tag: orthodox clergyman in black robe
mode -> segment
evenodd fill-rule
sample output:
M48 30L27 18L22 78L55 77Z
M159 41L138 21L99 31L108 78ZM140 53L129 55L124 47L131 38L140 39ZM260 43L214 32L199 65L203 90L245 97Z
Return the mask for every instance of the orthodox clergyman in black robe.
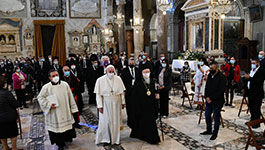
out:
M160 95L156 94L155 85L154 81L150 78L150 70L148 66L144 67L141 73L142 74L140 78L136 81L134 87L132 91L131 102L131 117L132 121L131 125L132 131L130 137L139 139L147 142L151 144L158 144L160 141L160 139L157 128L156 120L158 117L158 100L159 96Z

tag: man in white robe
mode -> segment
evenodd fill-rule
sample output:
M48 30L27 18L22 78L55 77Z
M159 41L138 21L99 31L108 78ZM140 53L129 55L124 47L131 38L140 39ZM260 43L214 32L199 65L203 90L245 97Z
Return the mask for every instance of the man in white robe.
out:
M75 138L76 136L75 130L73 128L74 121L73 114L78 112L78 109L73 96L71 90L69 86L66 82L62 81L60 81L59 74L56 70L51 70L49 73L49 78L51 82L48 83L43 86L37 98L41 108L45 114L45 119L46 129L48 130L51 142L51 144L56 144L59 148L60 149L64 149L65 143L66 142L72 142L72 138Z
M105 145L114 144L120 144L120 136L121 114L121 109L124 109L125 105L125 99L124 95L125 87L120 77L114 74L115 70L114 66L110 65L105 69L107 74L97 79L95 87L94 92L96 95L97 107L99 110L99 120L98 129L96 135L96 144L107 144Z
M194 102L195 104L199 104L199 102L200 98L204 98L205 89L207 78L207 76L209 72L210 68L204 64L204 62L202 58L199 63L198 68L194 77L193 76L193 81L195 85L195 89Z

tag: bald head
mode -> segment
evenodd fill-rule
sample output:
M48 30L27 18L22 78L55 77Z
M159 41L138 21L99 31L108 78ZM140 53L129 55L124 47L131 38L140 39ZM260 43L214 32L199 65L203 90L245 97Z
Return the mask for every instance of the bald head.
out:
M70 71L70 68L68 66L64 66L63 68L63 72Z

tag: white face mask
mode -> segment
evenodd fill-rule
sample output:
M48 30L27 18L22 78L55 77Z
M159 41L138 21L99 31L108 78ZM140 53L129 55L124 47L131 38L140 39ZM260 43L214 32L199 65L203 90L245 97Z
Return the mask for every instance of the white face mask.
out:
M71 65L71 69L73 69L73 70L77 67L73 65L72 67Z
M150 73L143 73L142 76L143 74L143 78L148 79L150 77Z
M204 62L200 61L199 64L200 66L204 65Z
M112 79L114 77L114 73L107 73L107 76L110 78L108 79Z
M57 65L58 65L58 61L55 61L54 64Z
M3 88L6 89L7 89L7 84L6 82Z
M57 76L52 79L52 80L54 83L58 83L60 79L59 76Z

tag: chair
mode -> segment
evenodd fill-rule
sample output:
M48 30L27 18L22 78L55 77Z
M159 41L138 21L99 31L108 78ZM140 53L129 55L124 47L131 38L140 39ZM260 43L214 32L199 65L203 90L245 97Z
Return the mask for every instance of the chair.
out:
M202 98L202 104L200 112L198 124L200 124L202 117L203 112L205 111L205 106L206 108L204 98ZM220 114L220 119L222 127L224 128L224 121L221 113ZM221 112L224 112L226 111L222 109ZM212 115L212 119L213 121L213 117Z
M191 82L187 82L185 83L184 84L184 92L186 93L183 93L183 99L182 106L184 106L185 98L188 98L189 103L191 108L192 108L192 103L191 102L193 101L194 95L195 93L192 91L191 86ZM189 97L192 96L191 98Z
M239 109L238 116L239 118L240 116L240 114L242 110L243 105L246 104L247 106L247 115L249 110L248 103L246 96L243 96L243 98Z
M19 132L20 137L22 140L22 128L21 123L19 110L17 110L18 117L17 121Z
M262 132L264 133L260 136L255 136L252 129L252 126L262 123L264 123L265 125L265 121L263 117L262 118L262 119L251 121L246 123L246 126L247 124L249 130L249 134L245 149L246 150L248 149L249 145L256 147L257 150L264 149L265 149L265 132Z

